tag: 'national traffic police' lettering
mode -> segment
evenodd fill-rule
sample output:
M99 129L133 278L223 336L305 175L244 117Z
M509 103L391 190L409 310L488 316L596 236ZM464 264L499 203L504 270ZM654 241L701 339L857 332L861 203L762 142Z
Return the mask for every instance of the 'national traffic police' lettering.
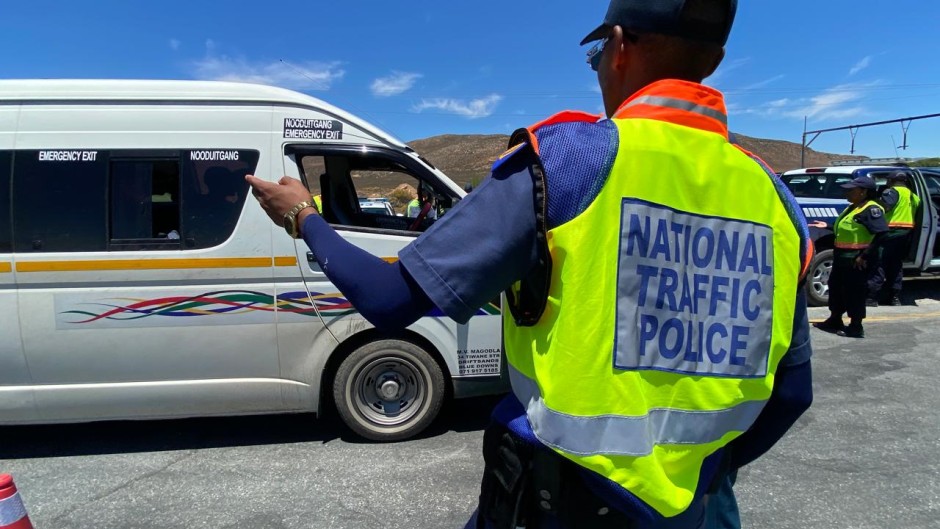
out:
M626 370L650 369L710 376L761 377L767 373L773 305L773 232L769 226L725 218L701 216L634 199L624 199L622 207L615 356L615 367Z

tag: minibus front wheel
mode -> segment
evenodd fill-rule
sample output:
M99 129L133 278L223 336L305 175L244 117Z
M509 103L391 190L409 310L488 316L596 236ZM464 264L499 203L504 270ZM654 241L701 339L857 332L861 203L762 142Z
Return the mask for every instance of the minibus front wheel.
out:
M410 342L394 339L382 339L365 344L352 351L340 364L333 382L333 395L337 410L344 423L359 436L376 441L396 441L413 437L432 423L441 409L445 394L444 375L439 365L427 351Z

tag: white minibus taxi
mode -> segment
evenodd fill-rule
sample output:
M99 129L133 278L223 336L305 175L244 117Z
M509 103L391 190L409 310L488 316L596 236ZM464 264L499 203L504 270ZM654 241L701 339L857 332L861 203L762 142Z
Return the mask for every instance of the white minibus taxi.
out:
M244 176L250 173L274 182L285 174L303 179L323 204L324 217L349 241L387 260L434 222L430 215L418 219L362 211L358 196L399 196L401 214L413 188L430 189L438 219L464 195L463 190L406 145L359 118L312 97L282 89L251 84L181 81L14 80L0 82L0 425L293 412L321 412L331 402L350 429L371 440L399 440L415 435L435 419L445 398L502 392L508 387L501 357L500 304L496 299L463 326L435 312L401 332L381 332L370 325L330 283L304 245L273 225L250 194Z

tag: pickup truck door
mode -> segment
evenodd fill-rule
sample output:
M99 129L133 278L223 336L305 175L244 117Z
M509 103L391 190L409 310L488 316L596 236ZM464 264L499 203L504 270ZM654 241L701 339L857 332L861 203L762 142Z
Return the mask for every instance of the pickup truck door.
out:
M914 170L915 177L913 183L914 187L913 191L921 198L921 208L915 235L916 239L912 245L914 266L922 271L929 267L940 266L940 259L935 253L935 241L938 229L938 213L929 193L926 182L920 171Z

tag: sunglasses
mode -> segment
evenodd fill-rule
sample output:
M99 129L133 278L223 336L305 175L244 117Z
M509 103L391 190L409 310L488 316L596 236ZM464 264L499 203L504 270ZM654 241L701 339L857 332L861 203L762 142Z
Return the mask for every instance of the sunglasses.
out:
M587 58L586 62L589 64L591 69L596 72L598 70L604 48L609 38L604 38L596 43L587 53Z
M598 71L602 55L609 38L604 38L596 43L587 53L587 59L586 61L594 72ZM624 31L624 38L633 43L637 43L639 39L638 35Z

